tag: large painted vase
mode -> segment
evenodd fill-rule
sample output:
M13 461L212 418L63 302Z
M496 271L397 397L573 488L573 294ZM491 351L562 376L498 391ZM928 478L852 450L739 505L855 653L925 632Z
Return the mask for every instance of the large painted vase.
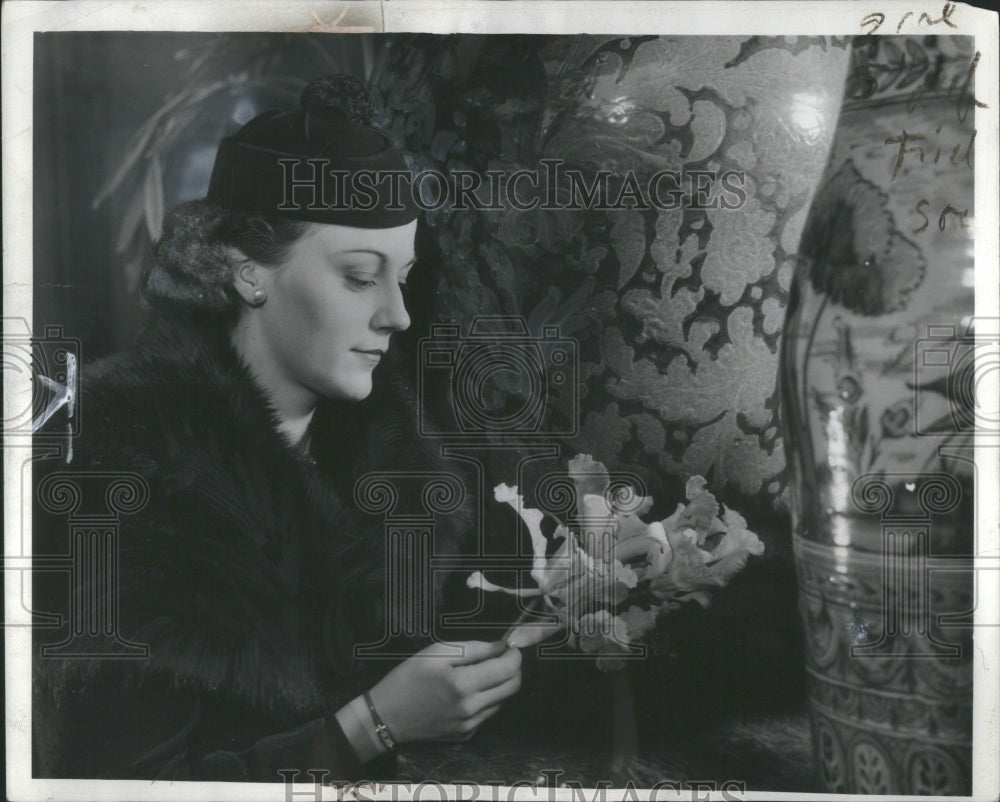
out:
M792 506L801 616L806 634L814 754L819 781L828 792L867 794L970 794L972 717L971 612L974 606L970 556L974 551L972 434L975 424L974 351L973 170L975 147L975 55L970 37L863 37L854 43L843 103L827 167L804 227L782 340L780 383Z

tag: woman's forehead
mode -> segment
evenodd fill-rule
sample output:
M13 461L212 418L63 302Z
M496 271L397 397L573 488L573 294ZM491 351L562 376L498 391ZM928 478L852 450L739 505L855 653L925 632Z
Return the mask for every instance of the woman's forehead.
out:
M392 263L406 263L414 258L414 242L416 231L416 220L405 225L391 228L364 228L330 224L310 223L310 229L302 239L330 254L353 251L358 252L370 252L383 255Z

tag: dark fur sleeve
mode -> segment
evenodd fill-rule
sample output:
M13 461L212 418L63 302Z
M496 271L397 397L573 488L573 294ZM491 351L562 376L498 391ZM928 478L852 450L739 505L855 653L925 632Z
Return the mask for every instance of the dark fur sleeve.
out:
M36 647L34 681L36 771L38 776L255 781L281 782L280 770L325 770L330 781L391 776L391 764L361 767L332 714L365 684L361 677L338 676L321 655L317 598L303 598L301 581L303 511L268 478L267 452L245 452L202 437L196 449L180 439L185 433L166 420L159 425L146 415L121 418L128 423L114 432L115 417L90 421L88 435L80 438L72 464L36 468L36 488L48 477L75 482L81 489L81 509L104 503L105 485L116 476L130 475L146 485L149 500L138 512L118 516L118 638L149 648L144 658L41 658ZM70 518L36 504L35 555L70 553ZM72 588L65 575L54 573L35 582L35 609L67 615L71 592L81 599L94 591L90 582ZM37 634L37 647L64 640L67 628ZM80 642L81 649L98 648L99 644Z
M41 662L35 671L35 715L44 717L35 730L35 777L72 778L281 782L290 770L299 781L312 782L305 772L323 772L325 782L391 777L394 766L385 760L362 767L332 714L291 724L263 711L211 693L180 688L166 678L145 674L140 667L107 661L85 673L66 672L61 660Z

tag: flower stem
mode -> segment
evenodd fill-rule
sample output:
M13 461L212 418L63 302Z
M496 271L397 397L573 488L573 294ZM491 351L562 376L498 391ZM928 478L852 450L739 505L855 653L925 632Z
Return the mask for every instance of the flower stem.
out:
M624 670L612 671L613 710L612 715L612 747L615 760L623 770L638 756L638 728L636 718L636 702L629 674Z
M527 621L532 613L536 612L538 604L542 597L539 596L534 598L523 608L519 617L508 629L501 639L506 641L513 635L517 628Z

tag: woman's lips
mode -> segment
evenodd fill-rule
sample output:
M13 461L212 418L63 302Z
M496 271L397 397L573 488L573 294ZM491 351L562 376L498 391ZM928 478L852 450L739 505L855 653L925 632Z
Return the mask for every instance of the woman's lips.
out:
M385 352L381 349L364 350L360 349L351 349L365 357L373 363L378 365Z

